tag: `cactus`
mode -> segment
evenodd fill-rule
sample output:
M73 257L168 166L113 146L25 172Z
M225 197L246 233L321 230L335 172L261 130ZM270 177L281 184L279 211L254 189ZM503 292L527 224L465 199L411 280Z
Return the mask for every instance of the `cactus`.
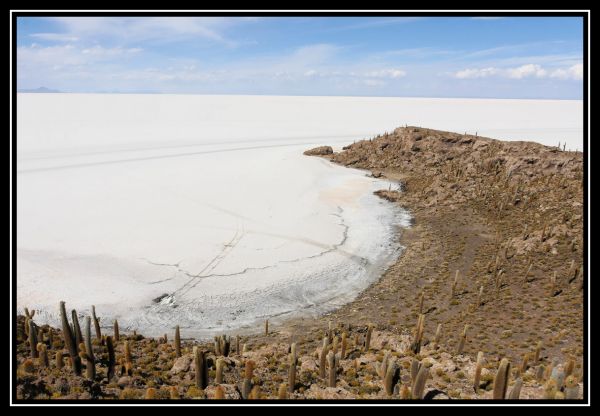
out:
M55 364L58 370L62 369L64 363L63 362L63 355L62 350L58 350L55 354Z
M413 382L415 381L419 371L421 364L417 359L413 357L411 363L410 377Z
M217 385L215 389L215 394L214 399L219 400L224 400L225 398L225 393L224 389L221 385Z
M578 399L579 393L579 385L576 378L573 375L569 375L565 380L565 385L564 389L565 397L568 400L574 400Z
M201 350L196 346L193 349L194 360L195 372L195 379L196 387L200 389L205 389L208 384L208 374L207 361L205 356L205 352Z
M40 367L46 368L49 367L49 361L47 351L47 347L46 345L42 343L38 343L36 347L36 349L39 354L39 363Z
M223 382L223 368L225 364L224 359L219 357L216 361L216 372L215 383L218 384L222 384Z
M387 371L388 365L390 358L390 352L386 351L383 358L382 363L380 364L376 362L375 365L376 371L379 376L382 380L385 378Z
M75 339L76 345L80 345L83 341L83 338L76 310L74 308L72 311L73 331Z
M64 301L60 301L60 308L62 327L63 334L64 340L65 345L69 351L72 369L75 375L81 375L81 361L77 349L77 345L66 314L65 305Z
M573 372L575 366L575 362L573 359L569 359L567 363L564 366L564 371L565 377L566 377L570 376Z
M530 355L529 353L525 353L523 356L523 358L520 366L518 370L519 375L520 374L524 374L527 370L529 367L529 363Z
M536 364L539 362L541 350L543 345L541 341L539 341L536 346L536 349L535 349L533 362Z
M86 375L88 379L93 380L95 377L95 358L93 352L91 337L91 319L88 315L86 318L85 346L86 352L85 350L86 366Z
M345 359L346 358L347 344L347 334L345 331L342 333L341 344L341 349L340 356L341 354L341 359Z
M28 336L29 344L31 352L31 358L38 358L39 354L37 349L38 339L37 334L33 320L29 319L28 322L29 333Z
M369 351L370 347L370 343L373 329L373 325L371 324L369 324L367 330L365 342L365 346L364 351L367 352Z
M110 383L111 380L115 374L115 355L114 348L111 336L107 336L106 339L106 345L108 353L108 361L107 378Z
M248 397L248 399L253 400L257 400L261 399L261 393L260 386L256 385L254 385Z
M328 387L336 387L337 363L336 357L332 350L328 352L327 358L329 370L329 378Z
M561 369L558 367L554 367L552 370L550 378L554 380L555 380L557 388L560 391L562 389L565 379L565 372Z
M175 329L174 345L175 347L176 356L177 358L181 357L181 349L180 332L180 328L178 324Z
M400 379L400 369L395 361L396 360L392 360L390 364L388 365L387 370L384 376L384 387L387 395L389 396L393 395L395 387Z
M114 339L117 343L120 339L119 328L118 321L115 319L113 326L114 334Z
M286 383L282 383L279 385L278 392L278 399L280 400L284 400L288 399L288 387Z
M236 337L236 353L239 354L241 353L240 348L240 337L238 334Z
M156 389L151 387L150 387L146 389L145 399L148 400L152 400L156 399Z
M537 368L535 377L538 382L539 382L543 381L544 377L545 370L545 366L542 364Z
M124 344L124 348L125 362L128 363L132 363L131 349L129 340L125 340Z
M557 387L555 380L551 379L549 379L544 386L544 398L547 399L551 400L555 399L558 390Z
M289 356L288 384L288 388L290 393L294 392L296 381L297 358L296 351L296 343L291 344L291 352Z
M247 360L245 366L244 378L242 388L241 390L243 399L248 399L252 390L252 380L255 363L251 360Z
M413 345L412 343L411 350L417 355L420 351L423 333L424 331L424 322L425 316L422 314L420 314L415 327Z
M477 355L476 367L475 370L474 379L474 383L473 385L475 393L478 393L479 388L480 384L480 380L483 362L484 355L482 351L479 351Z
M467 338L467 331L469 326L467 323L464 327L463 331L458 344L457 351L457 355L458 355L462 354Z
M424 390L426 381L429 375L429 369L424 365L420 365L420 367L416 377L413 383L412 392L412 398L419 400L423 399Z
M418 313L421 314L423 313L424 299L424 290L422 290L419 296L418 307Z
M503 358L500 363L498 370L494 379L493 392L493 399L496 400L505 399L510 373L510 363L507 358Z
M180 399L179 391L178 390L176 386L171 386L169 390L169 395L171 400L176 400Z
M409 388L408 385L404 384L403 384L400 389L399 394L401 400L409 400L411 397L411 393Z
M95 307L96 306L92 305L92 317L93 319L96 336L96 337L100 342L102 339L101 330L97 316L96 317Z
M482 301L483 297L484 286L480 286L477 298L476 306L475 307L476 309L480 307L482 305Z
M323 380L326 376L326 360L327 354L329 349L327 344L328 338L324 337L323 341L323 345L320 353L319 360L320 358L319 365L319 375Z
M441 337L442 328L442 324L440 322L437 326L436 331L434 337L434 342L437 346L439 344Z
M219 354L224 356L226 357L229 355L231 342L231 338L226 336L227 335L223 335L219 338L218 342L219 346Z
M269 323L268 318L265 322L265 336L268 336L269 334Z
M456 270L455 277L452 284L451 289L451 298L454 298L456 294L456 290L458 285L459 275L459 270Z
M333 339L332 346L332 348L331 348L335 355L336 353L337 355L339 342L337 336L336 335Z
M511 391L509 394L508 399L513 400L517 400L520 398L520 394L523 382L521 378L518 378L515 382Z
M328 339L328 343L331 344L333 343L334 330L333 329L333 323L330 319L328 322L328 330L327 335Z

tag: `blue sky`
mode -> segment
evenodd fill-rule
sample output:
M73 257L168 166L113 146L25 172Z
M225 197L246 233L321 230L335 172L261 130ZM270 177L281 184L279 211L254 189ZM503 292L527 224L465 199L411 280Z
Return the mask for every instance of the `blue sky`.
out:
M230 17L19 17L17 23L17 87L22 90L43 87L69 92L132 92L232 94L465 97L582 99L583 89L583 20L578 17L514 17L492 18L451 17Z

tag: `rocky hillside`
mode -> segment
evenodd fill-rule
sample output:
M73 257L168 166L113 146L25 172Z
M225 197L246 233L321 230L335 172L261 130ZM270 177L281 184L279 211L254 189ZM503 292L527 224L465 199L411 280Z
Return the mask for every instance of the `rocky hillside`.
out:
M17 318L16 395L19 400L50 399L298 399L381 399L400 400L517 398L522 399L581 399L585 389L583 359L583 288L587 285L583 268L583 155L527 142L508 142L407 126L373 139L354 143L338 153L326 147L307 152L346 166L371 170L368 174L398 183L376 194L409 210L414 225L398 234L405 251L381 279L358 296L356 300L325 316L292 320L279 327L266 327L264 333L240 338L217 335L213 344L188 340L177 330L161 339L149 339L137 334L119 334L118 326L64 311L62 329L37 324L33 310Z

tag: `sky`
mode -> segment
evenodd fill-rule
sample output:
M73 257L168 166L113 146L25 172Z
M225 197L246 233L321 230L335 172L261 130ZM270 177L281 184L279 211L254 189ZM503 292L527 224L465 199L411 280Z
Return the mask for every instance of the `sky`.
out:
M579 17L392 17L96 17L17 17L17 86L19 90L43 87L73 93L156 93L293 95L566 99L581 99L583 95L583 19Z

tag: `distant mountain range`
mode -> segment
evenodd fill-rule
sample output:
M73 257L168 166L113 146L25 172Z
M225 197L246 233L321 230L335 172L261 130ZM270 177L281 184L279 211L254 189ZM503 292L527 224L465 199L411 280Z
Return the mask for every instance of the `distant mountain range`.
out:
M22 93L61 93L61 91L47 88L45 87L38 87L40 88L32 89L18 89L17 92Z

